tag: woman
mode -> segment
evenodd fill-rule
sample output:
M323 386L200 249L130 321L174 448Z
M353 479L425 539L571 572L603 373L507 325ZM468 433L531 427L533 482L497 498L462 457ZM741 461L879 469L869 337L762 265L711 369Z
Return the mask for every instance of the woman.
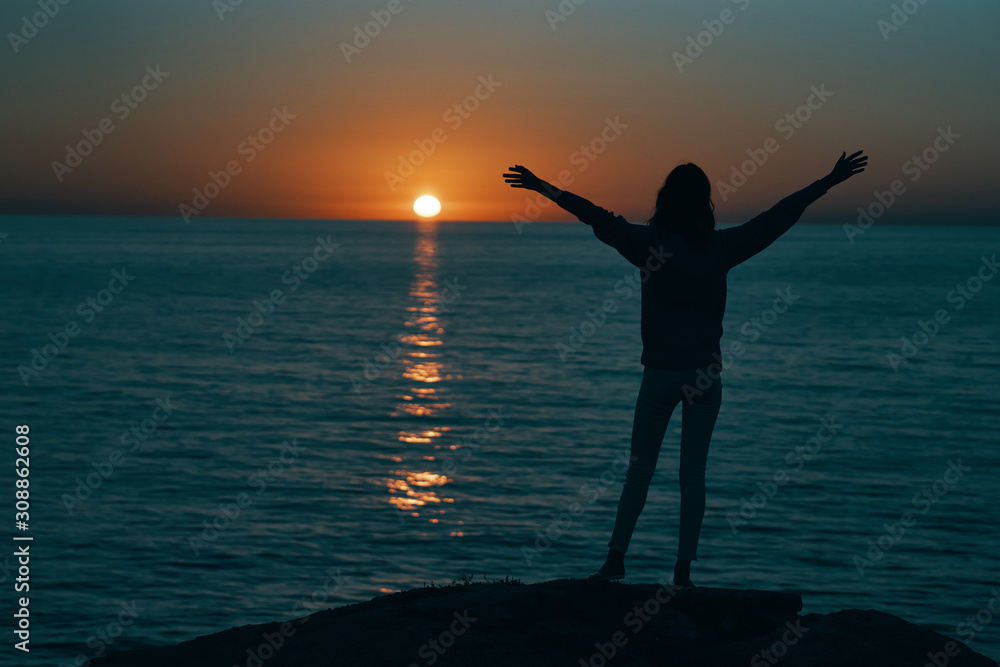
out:
M844 152L829 174L777 203L774 207L739 226L716 231L710 180L695 164L682 164L672 170L658 194L652 217L643 225L629 224L625 219L542 180L520 165L503 174L510 186L539 192L592 227L596 237L614 248L632 264L642 268L641 325L643 377L638 394L631 437L631 456L605 564L590 579L616 580L625 577L624 559L638 516L642 511L668 422L676 405L683 399L679 475L681 494L679 539L673 584L690 588L690 562L697 559L697 544L705 509L705 468L710 440L721 403L721 359L720 344L726 297L726 277L729 270L766 248L796 222L807 207L834 186L863 171L868 159L861 150L848 156Z

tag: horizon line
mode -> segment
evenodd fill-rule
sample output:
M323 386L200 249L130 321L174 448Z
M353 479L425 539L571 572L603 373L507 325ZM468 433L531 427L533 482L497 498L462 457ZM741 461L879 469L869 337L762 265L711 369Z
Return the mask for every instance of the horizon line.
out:
M492 224L498 223L527 225L534 224L587 224L577 220L535 220L523 222L510 220L475 220L428 218L337 218L303 217L237 216L205 216L184 224L188 226L198 221L236 221L241 220L280 221L351 222L396 222L422 224L452 223L473 224L481 223ZM978 214L964 221L943 223L930 220L935 214L917 214L907 221L899 221L876 219L878 225L907 226L980 227L1000 226L1000 213L994 217L988 213ZM84 213L0 213L0 220L10 218L149 218L184 221L183 216L160 214ZM796 221L795 225L828 225L857 224L856 216L846 216L842 219L835 219L831 216L824 216L820 219ZM717 224L730 225L738 225L748 221L752 216L737 222L717 221ZM646 221L628 221L632 224L642 224Z

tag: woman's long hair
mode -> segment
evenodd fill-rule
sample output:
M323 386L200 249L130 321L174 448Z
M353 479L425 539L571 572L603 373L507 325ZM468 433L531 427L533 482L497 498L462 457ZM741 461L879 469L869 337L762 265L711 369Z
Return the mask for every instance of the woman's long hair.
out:
M664 184L658 192L652 217L645 222L682 236L686 241L707 241L711 236L715 228L714 205L711 199L711 184L707 176L699 167L692 163L683 163L672 170L666 178Z

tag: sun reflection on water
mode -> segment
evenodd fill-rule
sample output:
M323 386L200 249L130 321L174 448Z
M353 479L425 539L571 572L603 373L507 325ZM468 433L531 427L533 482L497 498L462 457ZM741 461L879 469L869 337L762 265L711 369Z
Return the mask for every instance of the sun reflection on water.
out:
M390 505L407 516L425 518L429 524L463 524L446 518L446 506L455 500L444 494L443 487L454 481L442 474L416 467L435 460L434 452L442 448L439 439L452 428L441 423L441 416L451 405L446 399L447 382L462 377L450 374L440 361L445 331L439 318L442 308L440 291L437 282L437 257L436 226L421 226L415 253L417 269L409 294L412 300L405 325L410 332L398 338L405 352L398 358L402 365L401 376L413 383L408 392L398 396L400 402L390 414L411 426L398 432L397 441L408 445L401 455L387 456L395 463L409 463L415 468L403 467L392 470L384 482L388 489ZM448 535L458 537L464 536L460 530L451 530ZM445 445L446 449L454 449L456 445Z

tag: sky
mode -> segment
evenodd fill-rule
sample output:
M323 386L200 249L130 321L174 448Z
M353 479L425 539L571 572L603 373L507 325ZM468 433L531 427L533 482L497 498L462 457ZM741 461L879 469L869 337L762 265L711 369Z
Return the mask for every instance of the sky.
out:
M1000 218L995 188L998 140L996 72L1000 63L1000 4L992 0L770 0L713 0L694 2L579 0L337 0L104 0L6 0L0 10L0 75L3 85L0 131L6 160L0 170L0 214L153 215L157 216L355 219L413 219L412 201L427 193L442 201L440 220L573 220L556 206L535 207L525 191L506 187L501 173L516 163L635 222L647 219L666 173L680 162L693 162L707 171L719 222L739 222L827 173L841 153L863 149L870 157L869 170L828 194L810 210L811 221L857 219L859 207L881 216L880 222L996 223Z

